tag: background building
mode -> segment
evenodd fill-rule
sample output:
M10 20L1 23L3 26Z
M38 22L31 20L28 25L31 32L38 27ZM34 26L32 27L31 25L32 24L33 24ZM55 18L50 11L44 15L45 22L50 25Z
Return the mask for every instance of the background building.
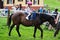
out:
M22 5L24 9L27 5L27 2L30 1L32 2L32 8L36 9L40 7L43 7L44 5L44 1L42 0L4 0L4 7L8 6L11 10L11 7L14 5L22 4Z

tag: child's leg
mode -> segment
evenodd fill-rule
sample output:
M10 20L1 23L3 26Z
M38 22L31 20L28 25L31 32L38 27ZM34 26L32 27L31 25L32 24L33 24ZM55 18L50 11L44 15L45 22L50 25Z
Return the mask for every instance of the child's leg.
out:
M32 14L30 13L29 13L26 18L28 20L30 19L28 17Z

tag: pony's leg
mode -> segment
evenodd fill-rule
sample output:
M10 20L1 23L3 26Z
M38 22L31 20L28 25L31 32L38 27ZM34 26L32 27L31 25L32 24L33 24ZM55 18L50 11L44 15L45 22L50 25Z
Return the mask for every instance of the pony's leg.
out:
M12 35L10 34L14 26L14 24L12 24L11 28L10 26L9 36Z
M34 32L33 37L35 38L37 36L35 36L37 28L38 27L34 27Z
M19 25L17 25L16 28L16 30L20 38L21 34L19 32Z
M41 38L43 38L43 31L41 27L40 28L40 24L37 28L41 31Z
M57 33L58 35L59 29L57 29L54 34L54 37L56 37Z

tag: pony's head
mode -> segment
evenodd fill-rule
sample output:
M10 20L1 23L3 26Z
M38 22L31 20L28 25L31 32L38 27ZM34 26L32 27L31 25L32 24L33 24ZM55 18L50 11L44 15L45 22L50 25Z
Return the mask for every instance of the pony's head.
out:
M42 22L46 22L47 20L54 28L55 26L55 20L53 16L46 14L40 14L40 19Z
M57 26L55 25L55 21L54 17L51 16L48 21L49 21L49 22L53 27Z

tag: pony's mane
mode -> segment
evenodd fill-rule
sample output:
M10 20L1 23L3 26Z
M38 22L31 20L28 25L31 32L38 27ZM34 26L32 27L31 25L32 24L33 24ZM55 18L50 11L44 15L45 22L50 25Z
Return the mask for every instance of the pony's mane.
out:
M54 21L54 17L50 15L41 13L40 16L41 17L47 19L53 19Z

